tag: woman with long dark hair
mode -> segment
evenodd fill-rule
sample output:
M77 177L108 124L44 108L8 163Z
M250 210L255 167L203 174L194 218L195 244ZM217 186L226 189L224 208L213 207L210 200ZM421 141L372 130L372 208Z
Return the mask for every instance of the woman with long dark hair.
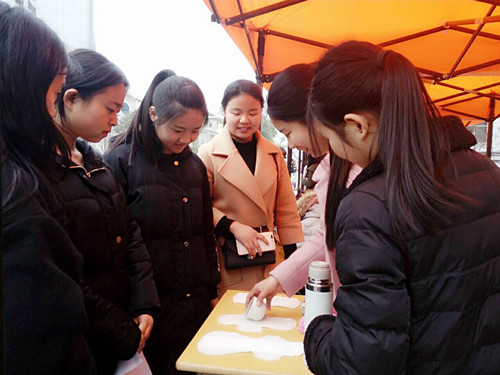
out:
M470 149L470 133L464 128L439 117L414 66L401 54L364 42L348 41L330 49L319 62L313 80L309 103L310 127L317 126L337 155L364 168L338 204L329 201L326 212L327 246L336 248L336 262L341 284L335 304L339 316L321 316L312 321L306 332L304 344L307 362L312 372L320 374L343 374L347 373L380 374L410 373L415 374L497 373L500 366L500 326L498 322L500 294L500 170L492 161Z
M208 112L203 94L197 84L188 78L176 75L173 71L163 70L155 76L127 132L113 142L106 158L125 191L133 218L139 222L144 239L152 259L156 284L162 307L144 351L153 374L176 374L175 362L194 336L217 302L217 284L220 280L215 246L209 185L205 165L191 150L189 144L197 139L201 129L208 119Z
M253 295L257 296L259 304L265 298L269 310L272 298L276 293L283 291L289 296L296 294L307 282L309 264L315 260L329 261L332 279L336 290L340 285L335 267L335 252L327 249L325 245L324 212L327 199L331 200L342 196L349 185L360 171L359 167L333 154L328 154L329 149L328 140L316 132L314 137L310 136L306 121L306 115L310 86L313 79L315 64L300 64L290 66L277 75L269 91L267 99L267 111L275 128L287 137L289 147L305 151L315 157L322 158L314 173L313 178L316 183L315 190L321 213L319 229L304 244L299 251L294 252L290 257L270 272L270 276L253 287L247 297L248 302ZM332 164L332 173L330 173L330 164Z
M70 157L54 154L54 185L63 203L67 216L64 226L83 257L84 263L81 285L83 289L89 321L89 326L86 333L92 353L96 361L99 374L113 374L119 360L127 360L142 350L153 326L153 317L159 306L159 302L153 278L152 264L137 223L131 219L125 197L109 166L104 163L100 154L86 142L100 142L117 123L117 114L123 105L128 81L119 68L102 55L92 50L80 49L70 53L70 65L65 86L58 96L55 124L70 150Z
M55 150L68 155L68 148L51 120L55 115L55 100L65 81L68 62L63 43L51 29L22 8L11 8L0 1L0 138L2 173L3 319L5 338L5 373L20 374L48 373L55 374L95 374L95 364L83 333L87 325L84 301L79 284L83 262L81 256L60 224L61 205L48 178L52 175L51 165Z

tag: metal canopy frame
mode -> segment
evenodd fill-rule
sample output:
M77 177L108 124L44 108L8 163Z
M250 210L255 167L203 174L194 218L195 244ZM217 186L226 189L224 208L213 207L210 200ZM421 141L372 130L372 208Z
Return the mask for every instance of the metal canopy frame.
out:
M231 25L238 22L244 21L248 19L268 13L302 2L307 0L286 0L278 3L273 4L250 12L242 13L240 6L240 14L236 16L225 19L224 23L227 25Z
M258 84L262 85L263 82L271 82L263 79L269 79L269 75L264 75L263 70L263 62L265 47L265 30L258 30L252 29L252 31L257 31L259 35L258 40L257 57L252 44L249 33L249 29L246 23L246 20L291 6L308 0L286 0L261 8L254 10L250 12L244 13L241 6L240 0L236 0L240 14L224 19L220 17L212 0L208 0L212 9L212 22L223 23L227 26L231 26L245 29L245 31L248 43L257 72L257 77ZM275 75L272 75L273 80Z
M433 84L444 86L458 91L458 93L442 98L436 99L434 103L439 103L465 95L472 95L471 97L438 105L438 107L449 112L478 119L488 124L486 156L491 157L493 121L500 117L500 113L495 115L496 101L500 101L500 95L493 92L489 93L481 92L489 88L500 86L500 81L486 86L470 89L449 84L443 81L491 66L500 64L500 58L490 61L457 70L457 68L477 38L485 38L500 40L500 35L481 31L486 24L500 22L500 16L491 16L496 7L500 5L500 0L475 0L492 5L483 18L459 20L446 22L441 26L418 32L380 43L380 47L386 47L446 30L450 30L461 33L472 35L448 72L442 73L434 71L421 67L416 67L424 79ZM239 14L225 19L221 18L216 9L213 0L208 0L212 10L212 21L232 27L244 29L256 71L256 77L259 84L272 82L279 72L267 73L263 71L263 61L265 53L266 38L268 35L286 39L325 49L332 48L331 44L304 38L270 29L258 29L247 25L246 21L252 18L301 3L308 0L286 0L248 12L244 13L241 6L240 0L236 0L238 5ZM487 118L455 110L447 107L457 103L479 99L480 98L489 98L489 112ZM250 31L258 33L257 51L255 51L250 36ZM463 26L468 25L478 25L475 30Z

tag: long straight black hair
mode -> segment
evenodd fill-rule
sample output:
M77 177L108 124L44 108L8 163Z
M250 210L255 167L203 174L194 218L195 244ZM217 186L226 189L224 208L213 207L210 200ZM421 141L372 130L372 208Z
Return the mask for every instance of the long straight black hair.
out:
M112 150L122 143L131 142L131 151L129 157L129 165L131 165L135 148L137 144L141 145L151 161L157 167L162 153L163 147L155 131L155 126L159 126L180 116L190 109L199 110L204 118L204 125L208 120L208 112L203 94L201 90L195 82L188 78L176 75L172 70L165 69L159 72L154 78L134 117L128 130L116 138L110 146L108 152ZM149 110L151 106L155 107L158 118L155 123L150 119Z
M272 120L278 120L286 122L299 122L307 126L308 121L313 120L308 118L307 113L309 93L315 70L316 64L297 64L288 67L277 75L272 84L267 99L267 111ZM330 169L327 198L327 202L325 208L325 220L329 214L327 208L330 207L330 213L333 207L337 208L346 191L346 184L352 164L350 162L339 157L330 149L330 154L324 157L330 157ZM320 137L315 127L308 126L309 134L314 151L319 155L320 151L318 144L317 137Z
M315 120L330 128L346 143L344 116L349 113L369 112L377 116L379 122L374 139L378 147L378 154L374 157L382 166L385 173L385 188L387 192L387 204L393 227L397 234L412 233L437 232L449 222L449 213L462 209L463 197L456 188L445 182L441 170L444 157L450 153L449 143L436 119L439 115L428 95L415 67L404 56L392 51L384 51L379 47L366 42L348 41L330 49L319 62L313 79L308 109ZM330 201L327 210L327 245L332 248L336 242L334 224L336 209Z
M0 128L2 168L2 206L4 213L38 191L41 182L52 192L50 184L46 177L50 177L51 166L55 150L69 157L69 150L63 138L54 125L46 106L46 95L51 84L56 77L68 65L68 58L62 41L47 25L20 7L9 8L5 3L0 3ZM21 186L26 194L20 198L16 193Z
M315 64L297 64L288 67L278 74L273 81L267 97L267 112L271 119L287 122L297 121L306 125L306 117L309 91L314 74Z

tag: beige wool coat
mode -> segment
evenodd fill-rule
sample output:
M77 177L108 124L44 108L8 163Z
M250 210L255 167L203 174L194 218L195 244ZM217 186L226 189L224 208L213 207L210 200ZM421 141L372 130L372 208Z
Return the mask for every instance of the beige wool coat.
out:
M224 127L222 132L210 142L201 146L198 155L206 165L211 191L214 221L214 227L225 216L231 219L252 227L266 226L271 230L276 227L276 238L282 244L293 244L304 240L301 224L296 202L286 164L280 149L261 135L257 130L256 134L257 145L255 175L253 175L235 146L227 127ZM275 265L269 266L258 266L228 271L224 269L224 261L223 256L218 245L218 252L221 269L221 282L219 286L219 298L228 289L248 290L265 277L283 258L283 254L277 254L277 261Z

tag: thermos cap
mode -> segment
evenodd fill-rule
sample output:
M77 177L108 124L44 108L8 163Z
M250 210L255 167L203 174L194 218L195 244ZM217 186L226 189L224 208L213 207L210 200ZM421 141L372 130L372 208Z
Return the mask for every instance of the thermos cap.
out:
M309 278L313 279L322 280L329 280L331 276L330 273L330 267L328 263L323 261L315 261L310 264L309 271Z

